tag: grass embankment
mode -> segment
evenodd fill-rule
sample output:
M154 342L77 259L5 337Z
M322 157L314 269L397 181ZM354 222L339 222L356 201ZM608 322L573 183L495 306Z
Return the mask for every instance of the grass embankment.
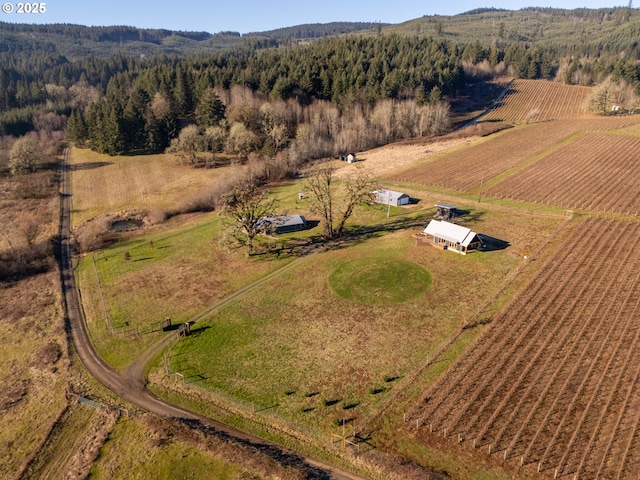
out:
M180 478L234 480L245 476L246 472L242 467L233 465L195 447L182 442L154 434L139 421L121 420L116 425L109 440L102 449L99 458L91 470L90 476L96 480L117 478L170 480ZM259 478L254 475L246 478Z

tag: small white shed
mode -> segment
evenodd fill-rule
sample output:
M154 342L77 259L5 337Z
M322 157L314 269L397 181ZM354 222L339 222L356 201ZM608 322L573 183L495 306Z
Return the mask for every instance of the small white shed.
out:
M375 202L387 205L391 205L396 206L406 205L410 203L410 198L408 195L401 192L394 191L390 190L382 189L373 192L375 195Z

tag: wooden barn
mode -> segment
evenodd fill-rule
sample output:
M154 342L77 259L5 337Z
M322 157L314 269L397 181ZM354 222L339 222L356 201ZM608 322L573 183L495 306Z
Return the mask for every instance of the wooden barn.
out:
M480 248L481 242L477 234L468 228L444 221L435 220L431 220L423 232L423 233L432 244L443 249L454 251L464 255Z
M284 215L273 217L264 217L261 222L265 231L278 234L286 233L303 230L303 229L307 228L307 222L304 216L296 214L292 215Z
M406 205L410 203L410 197L406 194L400 192L389 190L382 189L372 192L375 196L375 202L387 205L391 205L396 206Z

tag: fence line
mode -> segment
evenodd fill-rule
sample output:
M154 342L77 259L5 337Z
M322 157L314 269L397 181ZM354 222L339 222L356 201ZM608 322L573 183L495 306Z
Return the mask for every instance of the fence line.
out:
M92 255L92 261L95 274L98 286L98 290L104 315L108 330L114 335L114 330L107 307L105 302L99 273L96 264L95 255Z
M278 430L283 434L297 439L302 442L312 442L318 445L328 445L332 443L326 439L331 437L327 434L321 433L282 417L277 412L277 404L266 406L242 400L202 384L205 380L191 378L181 373L171 365L172 352L179 340L178 336L163 356L163 363L167 376L172 382L175 390L184 392L183 388L194 390L201 395L206 396L207 400L219 408L229 413L252 421L260 425Z

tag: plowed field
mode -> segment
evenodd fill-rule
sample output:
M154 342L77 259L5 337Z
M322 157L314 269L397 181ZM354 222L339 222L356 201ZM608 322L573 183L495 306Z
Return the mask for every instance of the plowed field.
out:
M591 92L591 87L574 86L555 82L540 80L524 80L520 79L514 81L500 103L484 119L491 121L500 121L514 123L521 123L529 121L536 122L553 120L578 118L589 114L584 102Z
M484 139L477 140L466 148L459 148L452 153L439 156L431 161L416 162L412 167L394 173L391 179L399 182L469 192L480 187L481 183L485 183L515 167L519 167L561 147L562 142L571 140L570 137L579 133L609 132L640 123L640 115L549 122L519 126ZM623 144L614 142L611 135L598 151L603 162L617 162L616 157L623 155L632 155L633 151L616 150L628 148ZM495 195L510 196L513 190L503 190L497 188L490 191ZM592 155L589 151L579 150L575 160L582 171L580 155ZM538 168L539 162L532 164L531 169L541 174L545 173L543 168ZM553 155L554 161L564 165L568 160ZM572 153L574 147L568 147L563 154ZM518 190L513 198L524 198ZM599 176L601 171L591 172ZM569 175L576 174L574 169Z
M471 448L481 448L529 469L560 478L594 479L599 478L640 479L640 302L640 224L598 219L578 220L557 248L557 252L503 312L494 318L490 327L470 351L458 361L422 399L412 414L420 426L421 435L453 436Z
M530 202L539 202L571 208L575 208L623 213L640 213L640 179L637 174L640 148L640 137L632 136L597 134L586 135L548 155L488 189L486 194L491 196L524 200Z

